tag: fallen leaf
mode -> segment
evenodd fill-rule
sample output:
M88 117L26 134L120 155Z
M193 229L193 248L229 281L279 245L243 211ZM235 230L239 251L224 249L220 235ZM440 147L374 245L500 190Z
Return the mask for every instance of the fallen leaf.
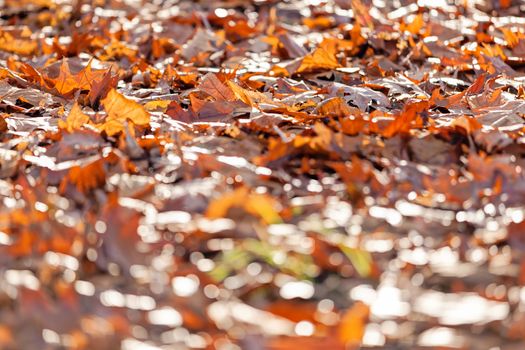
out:
M336 59L333 53L327 51L323 48L318 48L311 53L303 58L300 65L295 72L300 73L309 73L319 71L335 69L341 67L339 63Z
M67 130L68 132L72 132L79 129L86 124L90 124L91 122L89 116L83 113L78 103L75 103L72 108L67 117L65 121L61 120L59 122L59 126L63 129Z
M143 106L134 101L128 99L114 89L111 89L105 98L101 100L101 102L106 112L107 116L103 124L100 125L100 129L106 132L110 137L125 130L124 122L130 121L139 126L145 126L149 124L150 116Z
M349 345L355 345L360 344L364 335L365 331L365 326L369 316L369 307L365 304L358 301L349 309L345 312L341 320L339 327L339 338L342 343Z

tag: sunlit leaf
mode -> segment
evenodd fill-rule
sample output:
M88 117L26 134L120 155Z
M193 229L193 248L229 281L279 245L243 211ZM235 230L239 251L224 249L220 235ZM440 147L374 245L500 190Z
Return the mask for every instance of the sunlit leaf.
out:
M114 89L110 90L105 98L101 100L101 102L107 114L105 122L99 127L109 135L114 135L124 130L124 123L129 120L135 125L144 126L148 125L150 120L150 115L141 105L134 101L128 99Z

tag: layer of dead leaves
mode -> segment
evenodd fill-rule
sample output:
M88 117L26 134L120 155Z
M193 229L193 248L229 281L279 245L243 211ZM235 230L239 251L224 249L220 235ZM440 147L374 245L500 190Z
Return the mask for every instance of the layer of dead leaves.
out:
M96 0L4 0L0 8L0 349L331 349L388 348L523 349L525 341L525 89L525 47L524 4L518 0L482 1L252 0L186 1Z

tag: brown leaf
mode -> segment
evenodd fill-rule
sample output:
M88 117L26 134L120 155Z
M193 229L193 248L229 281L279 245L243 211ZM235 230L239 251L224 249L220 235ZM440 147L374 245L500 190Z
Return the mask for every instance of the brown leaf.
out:
M203 80L199 86L199 90L203 91L218 101L234 101L236 98L231 88L230 88L225 84L221 81L219 79L216 74L208 73L203 79Z

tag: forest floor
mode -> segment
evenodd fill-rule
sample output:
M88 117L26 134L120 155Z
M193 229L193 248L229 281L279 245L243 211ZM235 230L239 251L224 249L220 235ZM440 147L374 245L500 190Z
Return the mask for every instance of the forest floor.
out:
M525 50L525 6L522 1L291 0L287 1L67 0L4 0L0 13L0 349L279 349L484 349L521 350L525 348Z

